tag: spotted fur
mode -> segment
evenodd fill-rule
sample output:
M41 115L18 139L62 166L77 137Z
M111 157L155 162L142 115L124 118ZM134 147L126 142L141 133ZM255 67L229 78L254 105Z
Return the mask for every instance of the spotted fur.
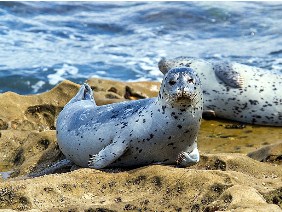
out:
M172 68L179 67L192 67L199 75L202 82L204 97L204 110L218 117L242 122L247 123L262 125L282 126L282 76L281 72L273 72L233 62L220 62L210 61L185 57L181 57L173 59L167 59L163 58L159 63L159 69L164 73L165 73Z
M170 70L164 77L158 97L99 106L95 104L90 87L86 84L82 85L78 93L65 107L59 115L57 121L57 138L59 146L66 158L72 161L77 165L84 167L89 167L99 169L106 167L147 165L154 163L173 164L177 163L182 166L186 166L199 160L199 155L196 140L200 124L203 106L203 95L199 78L193 69L184 67Z

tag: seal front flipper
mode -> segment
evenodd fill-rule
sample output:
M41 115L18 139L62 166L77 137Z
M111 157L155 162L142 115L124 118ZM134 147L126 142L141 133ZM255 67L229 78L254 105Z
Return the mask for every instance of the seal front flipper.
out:
M91 101L96 105L93 95L93 92L90 86L86 83L84 83L80 88L77 94L70 100L68 104L69 104L80 101L85 100L89 100Z
M213 62L213 70L215 71L215 75L221 80L229 86L235 88L242 88L244 83L244 80L240 73L233 68L233 64L232 63L224 62Z
M216 118L216 115L214 110L204 110L202 114L202 117L207 120L211 120Z
M180 153L176 161L177 165L181 167L186 167L192 165L193 165L198 162L200 158L199 153L197 146L191 153L183 152Z
M106 167L115 161L125 153L128 148L128 144L125 140L121 141L119 140L113 142L100 151L98 154L90 156L88 163L88 165L90 168L101 169Z

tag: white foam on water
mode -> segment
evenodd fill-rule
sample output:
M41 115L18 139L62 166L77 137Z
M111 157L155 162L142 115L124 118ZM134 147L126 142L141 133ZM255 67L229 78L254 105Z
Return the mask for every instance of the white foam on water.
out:
M73 66L67 64L63 64L63 67L58 69L55 69L56 72L54 74L50 74L46 77L49 79L49 83L52 85L55 85L61 81L65 80L64 76L69 75L74 75L78 74L79 70L79 69Z
M105 71L97 71L95 72L99 75L107 75L107 72Z
M159 78L163 78L163 73L157 68L152 69L154 70L149 71L149 73L151 76L155 76Z
M46 84L44 81L41 80L39 81L35 84L31 86L35 94L36 93L38 92L41 87L42 89L42 86Z
M98 78L103 79L116 80L116 79L108 77L104 77L96 74L92 74L89 78Z

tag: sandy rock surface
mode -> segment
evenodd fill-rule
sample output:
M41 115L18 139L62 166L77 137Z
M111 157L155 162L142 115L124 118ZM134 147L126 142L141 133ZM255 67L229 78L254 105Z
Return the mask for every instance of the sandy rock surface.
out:
M281 211L282 205L282 168L281 164L282 156L281 146L282 131L281 127L265 127L249 125L223 120L203 120L198 140L201 159L199 163L187 168L178 168L174 166L153 165L134 169L122 170L118 169L101 171L90 169L79 169L74 171L62 170L58 173L34 178L26 179L26 175L31 172L43 169L56 161L63 158L56 141L55 124L56 118L64 106L78 91L79 85L68 81L64 81L48 92L36 95L24 96L9 92L0 95L0 175L0 209L32 211L145 211ZM95 99L98 105L157 96L160 83L155 82L128 83L97 79L87 80L95 94Z

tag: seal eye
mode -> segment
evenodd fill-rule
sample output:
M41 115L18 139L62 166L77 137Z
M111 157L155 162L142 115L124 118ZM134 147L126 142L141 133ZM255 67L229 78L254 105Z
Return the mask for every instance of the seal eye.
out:
M170 80L169 83L171 86L175 84L177 82L174 80Z
M194 83L194 82L193 78L189 78L191 79L188 79L188 83Z

